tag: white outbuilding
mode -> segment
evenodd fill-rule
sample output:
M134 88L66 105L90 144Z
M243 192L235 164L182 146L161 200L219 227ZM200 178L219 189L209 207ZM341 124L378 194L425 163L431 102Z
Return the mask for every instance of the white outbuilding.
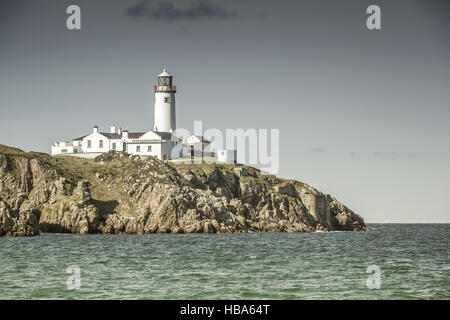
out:
M207 138L203 136L193 135L186 140L186 144L187 148L185 150L185 156L192 156L199 157L206 156L211 157L209 156L214 156L214 153L209 150L210 142L211 144L210 139Z
M222 150L218 150L217 158L218 162L224 163L231 164L237 163L237 151L235 150L228 150L220 149Z

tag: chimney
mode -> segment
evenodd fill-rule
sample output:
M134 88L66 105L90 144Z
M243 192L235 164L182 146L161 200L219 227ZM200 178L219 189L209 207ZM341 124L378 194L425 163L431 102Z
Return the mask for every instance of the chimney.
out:
M93 133L98 133L99 129L97 125L96 124L93 128Z
M128 132L129 134L128 130L123 130L122 133L122 138L124 139L128 139Z
M110 128L110 133L116 133L116 127L114 123Z
M122 132L122 128L120 126L117 131L117 132L120 136Z

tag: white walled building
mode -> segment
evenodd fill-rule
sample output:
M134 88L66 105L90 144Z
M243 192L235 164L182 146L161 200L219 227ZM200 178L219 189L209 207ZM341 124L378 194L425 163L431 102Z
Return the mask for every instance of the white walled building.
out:
M184 156L188 157L189 156L194 156L198 157L203 156L214 157L214 152L209 151L210 141L208 138L201 136L193 135L187 139L186 142L186 147L184 152Z
M101 132L96 124L93 128L93 131L89 134L72 140L67 142L56 142L51 148L51 155L68 154L87 157L92 157L111 150L124 151L131 154L147 156L154 156L162 160L168 160L183 156L182 147L182 140L171 133L176 129L175 98L176 87L173 84L173 78L165 69L158 77L156 86L154 86L155 98L154 131L142 132L130 132L127 130L122 130L114 125L111 127L109 132Z
M217 157L219 162L230 164L236 163L237 161L237 151L235 150L218 150Z
M177 137L170 132L161 132L149 131L139 136L137 139L132 139L135 133L130 133L131 137L128 141L124 142L123 151L133 154L148 156L154 156L162 160L167 160L182 157L182 143L181 139Z
M51 155L67 154L71 154L80 156L93 157L102 153L112 151L110 150L123 151L131 154L147 156L154 156L159 159L166 160L182 156L181 150L182 142L179 138L169 132L156 132L152 131L144 132L129 132L126 130L121 131L121 133L115 132L100 132L97 126L94 126L93 130L90 134L73 140L69 142L56 142L52 147ZM181 149L179 151L175 147Z
M173 85L173 77L164 68L163 72L158 75L157 84L154 88L155 99L154 112L154 122L153 131L141 132L130 132L114 125L113 124L108 132L101 132L96 124L91 133L67 142L55 142L51 147L51 155L69 155L90 158L112 150L123 151L133 155L154 156L161 160L170 160L184 157L199 156L212 157L216 154L207 148L210 144L209 139L201 136L190 136L184 144L182 139L172 134L176 129L176 115L175 100L176 86ZM225 162L230 163L224 158Z

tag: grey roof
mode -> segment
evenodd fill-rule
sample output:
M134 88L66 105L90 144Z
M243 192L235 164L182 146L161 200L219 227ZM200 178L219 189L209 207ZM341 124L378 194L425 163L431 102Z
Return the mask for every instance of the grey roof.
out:
M123 135L116 133L110 133L100 132L98 133L110 139L121 139ZM131 139L137 139L141 137L141 136L145 134L145 132L129 132L128 134L128 138ZM154 132L157 134L163 139L170 139L170 138L172 134L171 133L161 132ZM84 135L84 136L77 138L76 138L71 141L80 141L89 135ZM123 132L128 132L128 130L123 130Z
M130 139L137 139L141 137L141 136L145 134L145 132L138 132L136 133L129 133L128 136Z
M160 132L152 131L156 134L162 138L160 139L164 139L169 140L172 138L173 134L169 132Z
M82 138L84 138L88 135L83 136L78 138L73 139L72 141L80 141L84 139Z
M100 132L100 134L110 139L120 139L122 137L121 134L115 133L108 133Z

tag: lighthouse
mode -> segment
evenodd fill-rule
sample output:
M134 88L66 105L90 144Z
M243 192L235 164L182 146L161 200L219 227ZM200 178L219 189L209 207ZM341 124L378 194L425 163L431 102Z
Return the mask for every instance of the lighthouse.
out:
M164 69L162 73L158 75L157 84L154 88L155 96L154 131L159 132L171 132L176 129L176 121L175 100L176 86L173 85L173 77Z

